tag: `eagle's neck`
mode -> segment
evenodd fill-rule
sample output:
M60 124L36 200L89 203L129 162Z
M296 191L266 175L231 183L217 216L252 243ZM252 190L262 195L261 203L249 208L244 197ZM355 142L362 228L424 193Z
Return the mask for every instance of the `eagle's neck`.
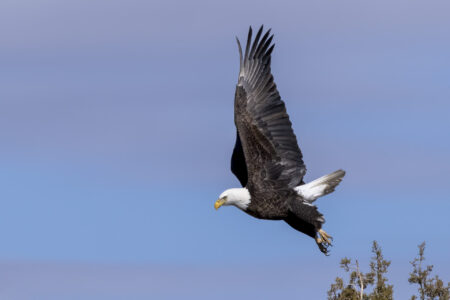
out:
M251 201L251 199L249 191L245 188L233 188L228 190L227 203L229 205L233 205L245 211L249 205Z

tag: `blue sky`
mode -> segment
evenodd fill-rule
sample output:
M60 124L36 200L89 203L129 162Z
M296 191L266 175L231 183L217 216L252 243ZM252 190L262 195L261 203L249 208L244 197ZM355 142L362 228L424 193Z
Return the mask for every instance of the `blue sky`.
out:
M179 298L247 298L257 290L261 298L279 295L323 299L330 283L338 273L338 262L344 255L367 261L372 240L378 240L392 264L391 278L399 298L407 298L411 289L405 281L418 244L427 241L427 260L447 282L450 277L449 203L450 145L450 101L450 26L448 1L329 1L225 2L202 1L1 1L0 6L0 233L3 242L0 248L0 294L15 299L29 299L34 295L43 299L117 299ZM289 112L308 170L306 181L343 167L348 173L335 193L317 201L326 218L325 229L336 238L331 257L324 257L309 238L290 229L285 223L256 220L231 207L214 212L213 203L222 191L239 184L228 169L234 141L233 98L239 62L235 36L245 39L249 24L258 27L261 23L273 29L276 45L272 61L275 80Z

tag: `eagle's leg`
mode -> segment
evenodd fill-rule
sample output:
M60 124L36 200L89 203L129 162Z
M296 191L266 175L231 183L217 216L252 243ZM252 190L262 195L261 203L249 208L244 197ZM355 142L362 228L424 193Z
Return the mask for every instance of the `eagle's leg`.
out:
M321 251L322 252L326 254L328 253L328 249L331 245L332 237L323 230L321 229L319 229L316 234L316 238L315 239L318 246Z

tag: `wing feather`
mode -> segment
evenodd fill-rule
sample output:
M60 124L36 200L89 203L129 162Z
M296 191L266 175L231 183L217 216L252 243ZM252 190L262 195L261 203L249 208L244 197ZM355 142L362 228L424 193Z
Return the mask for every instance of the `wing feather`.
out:
M238 130L235 149L233 156L239 157L238 151L242 151L244 159L239 162L245 161L247 179L233 171L242 183L257 185L264 184L269 181L279 188L293 187L299 185L306 172L306 168L303 162L301 153L284 103L281 98L274 82L270 67L271 61L271 54L274 48L273 37L269 30L263 35L263 26L260 27L252 43L252 28L250 27L244 54L240 43L237 38L240 57L240 68L235 97L235 123ZM237 159L232 159L232 164L236 170Z

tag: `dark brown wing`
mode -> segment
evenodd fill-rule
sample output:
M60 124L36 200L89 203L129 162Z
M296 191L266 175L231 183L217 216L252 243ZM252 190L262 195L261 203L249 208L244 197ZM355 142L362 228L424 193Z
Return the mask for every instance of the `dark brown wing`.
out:
M232 156L231 163L231 169L233 173L238 179L243 187L247 186L248 179L248 175L246 163L244 154L241 141L240 140L239 134L237 131L236 136L236 140L235 145Z
M252 30L250 26L248 38L244 56L238 39L240 56L240 69L238 82L235 95L235 121L239 137L236 142L241 142L247 168L248 184L275 189L291 188L300 184L306 172L306 168L303 162L301 152L284 104L278 92L270 70L271 55L274 45L271 45L273 36L269 36L270 30L261 38L263 27L261 27L252 43ZM242 183L242 176L238 176Z

